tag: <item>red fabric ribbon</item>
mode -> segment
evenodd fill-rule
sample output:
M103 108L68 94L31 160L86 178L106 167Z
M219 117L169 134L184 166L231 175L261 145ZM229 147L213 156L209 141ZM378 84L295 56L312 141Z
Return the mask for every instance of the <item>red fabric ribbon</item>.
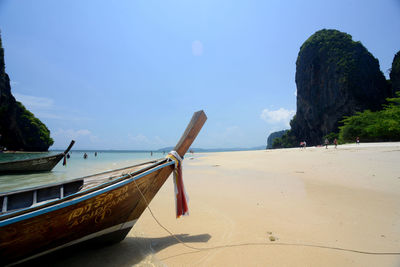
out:
M172 151L168 153L167 157L175 162L175 168L173 174L174 187L175 191L176 207L176 217L178 218L182 216L183 215L187 215L189 214L188 209L188 198L184 188L182 172L182 164L183 158L181 158L179 154L175 151Z
M182 175L182 165L183 164L179 163L174 171L175 186L176 200L176 217L178 218L183 215L188 215L188 206L186 193L184 187Z

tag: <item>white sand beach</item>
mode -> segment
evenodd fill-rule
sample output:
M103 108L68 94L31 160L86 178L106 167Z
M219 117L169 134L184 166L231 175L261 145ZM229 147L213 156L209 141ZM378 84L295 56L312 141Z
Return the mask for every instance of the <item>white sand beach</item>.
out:
M190 198L190 216L175 219L173 187L171 177L150 204L151 209L161 223L189 245L201 250L188 248L178 242L156 223L149 211L145 212L124 241L111 247L73 253L66 259L56 263L65 266L91 265L102 266L319 266L400 266L400 255L372 255L359 252L383 253L388 252L400 252L400 143L375 143L377 144L342 145L335 149L332 145L327 149L320 147L240 152L213 153L188 155L184 164L184 177L186 189Z

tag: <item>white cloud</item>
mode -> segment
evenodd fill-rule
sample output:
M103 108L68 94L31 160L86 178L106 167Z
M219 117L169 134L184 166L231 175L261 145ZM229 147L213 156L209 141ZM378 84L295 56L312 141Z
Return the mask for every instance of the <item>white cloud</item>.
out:
M195 147L201 146L210 147L225 148L240 147L243 141L247 139L247 136L242 128L237 125L221 125L221 123L217 122L216 127L213 129L208 130L204 132L204 136L198 138L204 138L202 141L202 145L195 145Z
M54 100L50 98L34 96L17 93L13 93L13 94L17 101L21 102L25 107L37 117L41 119L54 119L61 120L78 121L87 120L89 119L78 114L73 115L74 111L68 110L68 113L62 110L66 109L55 104Z
M149 144L150 142L149 138L144 135L140 134L139 134L135 136L134 136L130 134L128 134L129 139L134 143L137 144Z
M201 56L203 53L203 45L200 41L196 40L197 41L192 42L192 54L195 56Z
M53 99L48 98L44 97L39 97L27 95L16 93L13 94L17 101L21 102L22 104L30 110L37 110L50 109L54 107L54 103Z
M165 141L160 138L159 136L151 137L146 136L142 134L132 135L133 134L128 134L128 140L131 142L127 145L133 146L134 149L156 149L167 145Z
M90 147L94 145L97 146L102 143L99 137L93 135L91 131L87 129L81 129L77 130L73 129L59 129L53 133L52 136L55 142L54 147L57 148L62 148L72 140L73 140L77 141L74 147L76 149L80 149Z
M155 139L154 137L156 144L166 144L166 143L163 139L158 136L155 136Z
M87 129L74 130L72 129L59 129L54 133L54 137L63 137L69 139L77 139L84 136L92 136L90 131Z
M297 98L297 88L294 93L294 94Z
M278 108L280 109L274 110L264 109L260 115L261 119L262 119L268 123L273 124L278 124L286 126L289 126L289 123L293 116L294 116L295 112L294 110L289 110L282 108Z

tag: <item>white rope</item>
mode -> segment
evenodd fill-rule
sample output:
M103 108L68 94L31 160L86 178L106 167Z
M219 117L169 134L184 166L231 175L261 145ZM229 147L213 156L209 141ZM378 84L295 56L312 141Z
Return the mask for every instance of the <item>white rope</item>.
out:
M179 239L174 233L164 226L161 223L156 217L152 211L147 200L142 192L138 186L135 180L133 180L151 215L157 224L162 228L172 237L177 240L177 242L188 248L198 251L203 251L217 249L233 247L250 246L258 246L262 245L269 246L285 246L304 247L308 247L324 249L343 251L348 252L361 254L374 255L400 255L400 252L382 252L366 251L344 248L325 245L321 245L304 243L299 243L279 242L275 243L263 242L251 242L247 243L231 244L215 246L200 248L202 247L196 247L186 244L186 242ZM174 256L179 256L178 254ZM167 259L171 257L165 258Z
M179 154L174 150L171 151L167 154L170 154L174 156L178 161L180 163L182 163L183 159L184 158L181 158Z
M258 246L262 245L267 246L285 246L304 247L308 247L324 249L342 251L353 253L384 256L393 255L399 256L400 252L384 252L366 251L344 248L325 245L321 245L304 243L299 243L279 242L275 243L263 242L251 242L247 243L231 244L216 246L206 247L202 248L200 247L196 247L186 244L186 242L181 240L171 231L163 225L161 223L156 217L152 211L147 200L137 184L135 180L133 180L151 215L157 224L162 228L172 237L179 243L188 248L197 251L197 252L202 251L218 249L225 248L247 246ZM168 257L163 260L173 257L181 255L176 255Z

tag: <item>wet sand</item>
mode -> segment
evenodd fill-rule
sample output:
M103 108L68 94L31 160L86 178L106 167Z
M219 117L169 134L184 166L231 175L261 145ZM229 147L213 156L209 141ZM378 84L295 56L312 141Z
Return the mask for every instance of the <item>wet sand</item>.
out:
M134 265L145 266L400 266L400 255L371 255L337 249L345 249L369 252L400 252L400 143L347 145L325 148L288 149L260 151L196 154L192 160L188 154L184 164L184 179L189 198L190 216L175 220L175 209L172 179L168 180L150 204L151 209L161 223L189 245L200 249L187 248L172 237L155 222L149 211L145 212L123 242L106 248L80 250L68 254L67 258L51 262L61 266L130 266ZM308 245L338 248L334 249L314 247Z

